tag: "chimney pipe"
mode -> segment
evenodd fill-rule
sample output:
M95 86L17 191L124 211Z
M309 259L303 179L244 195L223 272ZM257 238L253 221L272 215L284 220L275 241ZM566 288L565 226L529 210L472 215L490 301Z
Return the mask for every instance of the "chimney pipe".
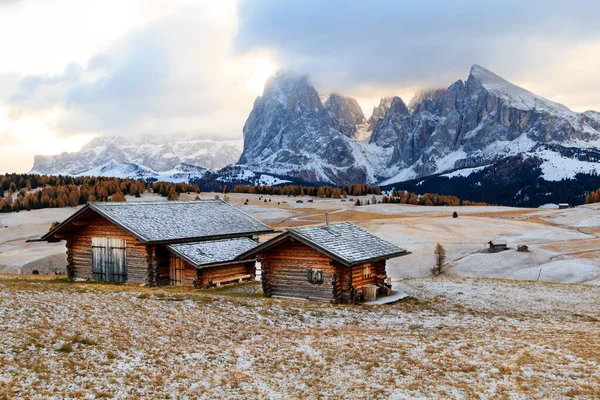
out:
M328 227L329 225L329 213L325 213L326 226Z

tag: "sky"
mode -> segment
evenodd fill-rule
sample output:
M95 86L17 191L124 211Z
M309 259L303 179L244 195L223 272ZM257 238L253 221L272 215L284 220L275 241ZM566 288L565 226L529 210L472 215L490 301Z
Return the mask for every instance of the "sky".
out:
M76 151L95 136L192 133L216 139L241 138L243 125L267 78L279 68L309 75L319 93L336 92L357 98L367 117L382 96L400 95L407 103L415 92L423 88L446 87L458 79L466 79L472 64L479 64L520 86L578 111L600 108L600 3L586 0L559 1L429 0L411 1L375 0L367 2L355 0L205 0L0 0L0 149L0 172L25 172L32 168L34 155Z

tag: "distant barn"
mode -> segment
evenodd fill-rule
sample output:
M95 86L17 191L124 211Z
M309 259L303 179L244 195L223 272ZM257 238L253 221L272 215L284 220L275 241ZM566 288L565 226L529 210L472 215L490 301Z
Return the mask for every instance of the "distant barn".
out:
M341 303L351 303L359 301L363 294L363 288L374 284L379 295L388 295L391 291L391 285L386 272L386 260L392 258L406 255L410 253L366 231L351 223L343 223L321 226L293 228L239 256L239 259L258 257L261 263L261 276L264 296L284 297Z
M495 252L506 250L508 247L508 243L504 240L494 240L488 242L489 248L490 251Z
M253 238L257 234L273 232L271 228L234 207L220 200L113 203L90 203L46 234L40 239L51 242L66 240L67 254L67 269L69 278L79 278L113 282L142 283L153 286L164 285L184 285L207 286L254 277L255 263L251 258L240 262L235 257L259 245Z

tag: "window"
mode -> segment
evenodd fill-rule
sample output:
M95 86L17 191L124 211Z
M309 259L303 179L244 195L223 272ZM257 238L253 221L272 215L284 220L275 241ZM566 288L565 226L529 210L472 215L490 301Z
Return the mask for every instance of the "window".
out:
M311 268L307 269L307 279L309 283L316 284L320 284L324 283L324 273L323 269L314 269Z
M363 269L362 276L363 274L363 279L367 279L371 277L371 266L369 265L365 265L364 267L363 265Z

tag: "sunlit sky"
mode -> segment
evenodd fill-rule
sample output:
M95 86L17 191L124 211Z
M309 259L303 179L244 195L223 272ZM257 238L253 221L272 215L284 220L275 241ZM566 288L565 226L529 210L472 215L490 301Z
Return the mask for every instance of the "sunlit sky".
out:
M168 135L186 132L217 138L241 138L244 123L267 78L279 68L308 74L320 93L336 92L357 98L367 117L382 96L399 95L408 103L415 91L429 87L445 87L459 79L466 79L471 64L480 64L513 82L577 111L600 110L600 27L600 8L595 1L579 0L568 2L532 0L524 4L515 0L486 2L466 0L459 3L434 0L416 2L331 0L316 1L269 0L237 1L149 0L0 0L0 173L29 171L35 154L56 154L78 150L89 140L97 135L158 133Z

